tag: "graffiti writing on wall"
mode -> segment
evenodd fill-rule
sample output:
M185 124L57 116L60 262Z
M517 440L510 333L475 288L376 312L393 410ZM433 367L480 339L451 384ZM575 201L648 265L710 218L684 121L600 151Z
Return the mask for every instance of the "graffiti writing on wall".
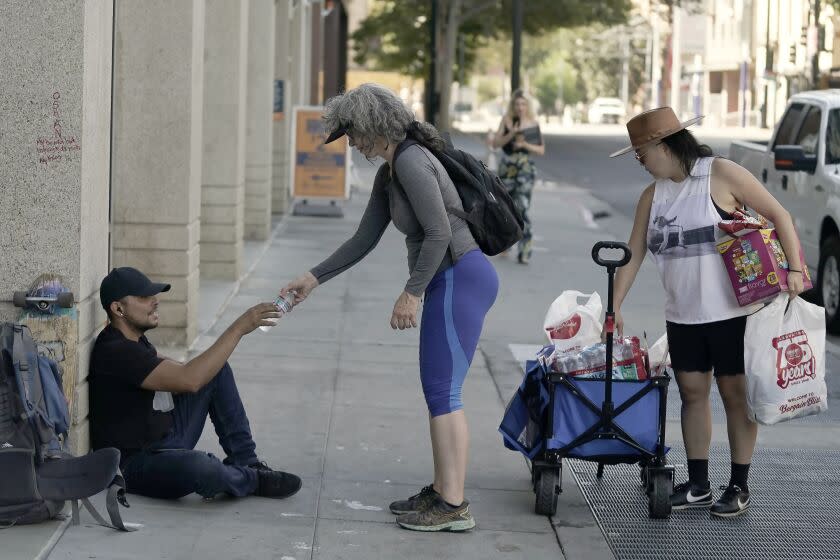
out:
M75 136L67 133L64 129L64 123L61 115L61 95L56 90L51 97L51 107L52 135L42 136L35 140L39 163L46 165L53 163L71 161L75 153L81 150L81 146Z

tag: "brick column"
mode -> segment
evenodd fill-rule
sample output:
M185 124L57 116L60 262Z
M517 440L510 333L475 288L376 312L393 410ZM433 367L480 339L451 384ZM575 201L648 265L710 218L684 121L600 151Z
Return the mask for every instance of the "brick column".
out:
M92 342L106 319L98 298L99 283L108 270L109 131L111 121L112 3L77 0L4 0L0 5L3 46L0 53L0 120L3 124L0 143L0 252L4 256L0 280L0 318L5 321L20 321L29 325L35 339L49 347L64 371L64 393L70 401L72 420L69 447L78 454L89 450L87 373ZM32 281L44 272L62 275L66 288L75 294L76 306L61 316L23 319L11 303L13 291L26 290Z
M201 232L200 236L201 272L203 277L237 281L241 274L242 246L244 219L246 98L248 46L248 0L233 3L229 0L207 0L205 21L203 135Z
M145 0L141 2L117 2L115 18L113 153L112 188L112 265L117 266L135 266L155 280L172 283L172 291L162 296L160 326L148 334L157 345L188 345L196 336L197 322L202 151L202 110L205 0Z
M273 0L251 0L248 48L248 93L247 128L245 238L263 240L269 237L271 227L272 195L272 148L273 138L272 123L275 26L275 4Z

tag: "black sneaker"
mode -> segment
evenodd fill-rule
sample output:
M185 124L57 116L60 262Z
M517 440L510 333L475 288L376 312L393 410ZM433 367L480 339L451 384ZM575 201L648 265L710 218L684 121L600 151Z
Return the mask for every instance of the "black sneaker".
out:
M274 470L269 467L265 461L256 461L252 463L244 466L257 470ZM230 466L237 464L229 457L227 457L223 460L223 464Z
M710 507L713 503L713 496L711 488L702 489L692 485L690 482L685 482L676 486L673 493L670 498L672 509L679 510L694 508L705 508Z
M401 500L393 502L389 506L392 513L396 515L402 515L415 512L424 508L431 504L439 494L434 490L433 485L428 485L422 489L419 493L412 496L405 500Z
M459 507L452 507L445 503L442 497L436 494L433 500L426 508L397 517L396 522L403 528L416 531L431 532L445 531L456 532L461 532L473 529L476 524L471 514L467 499Z
M266 462L264 461L258 461L247 466L258 471L272 471L275 470L268 466Z
M255 494L256 496L274 498L285 498L293 495L299 491L302 485L301 479L297 476L293 474L266 468L255 468L258 476L258 485Z
M711 508L710 512L712 516L723 517L725 518L738 516L746 512L750 504L750 496L749 492L742 490L738 485L731 485L727 487L723 486L721 488L724 492L721 497Z

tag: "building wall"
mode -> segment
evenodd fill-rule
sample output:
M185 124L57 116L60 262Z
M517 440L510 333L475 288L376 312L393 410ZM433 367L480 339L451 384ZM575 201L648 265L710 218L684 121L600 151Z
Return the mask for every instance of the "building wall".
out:
M88 449L88 423L87 374L91 341L103 324L104 314L98 301L98 284L108 270L109 132L111 119L112 3L89 0L69 0L58 4L49 0L6 0L0 4L4 43L0 53L0 119L4 123L0 141L0 246L4 259L0 285L0 315L4 321L19 321L19 311L10 304L13 291L26 290L36 277L47 272L63 276L64 286L75 294L76 307L65 317L27 320L36 339L48 345L64 369L64 389L72 408L70 448L80 453Z

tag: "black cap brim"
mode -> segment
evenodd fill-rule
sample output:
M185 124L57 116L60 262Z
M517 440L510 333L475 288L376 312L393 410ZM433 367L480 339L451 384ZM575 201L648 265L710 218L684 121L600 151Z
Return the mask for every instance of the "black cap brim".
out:
M155 295L162 292L168 292L171 288L171 284L155 283L151 283L146 290L142 290L146 293L135 295L147 297L150 296Z
M324 144L328 144L340 138L346 134L347 130L344 126L332 132L324 142Z

